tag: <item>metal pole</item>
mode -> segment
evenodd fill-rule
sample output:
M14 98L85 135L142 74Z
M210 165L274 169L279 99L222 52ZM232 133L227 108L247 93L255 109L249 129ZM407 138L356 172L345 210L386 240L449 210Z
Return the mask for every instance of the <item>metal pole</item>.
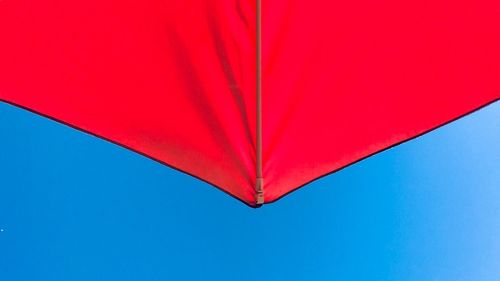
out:
M264 181L262 171L262 62L262 50L261 46L262 40L262 0L256 0L256 120L256 184L256 204L261 206L264 202Z

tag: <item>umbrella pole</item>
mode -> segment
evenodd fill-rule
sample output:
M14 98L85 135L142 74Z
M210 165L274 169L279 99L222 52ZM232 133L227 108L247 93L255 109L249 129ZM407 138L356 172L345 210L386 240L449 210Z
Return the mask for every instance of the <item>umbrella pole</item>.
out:
M256 0L256 118L257 120L256 127L256 184L255 188L256 194L256 204L261 206L264 202L264 182L262 170L262 62L262 50L261 46L262 36L262 4L261 0Z

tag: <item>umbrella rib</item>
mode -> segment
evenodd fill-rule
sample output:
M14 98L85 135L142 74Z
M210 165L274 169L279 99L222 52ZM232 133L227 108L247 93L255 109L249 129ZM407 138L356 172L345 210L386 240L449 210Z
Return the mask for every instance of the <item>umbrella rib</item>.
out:
M256 181L255 186L256 196L255 200L257 205L262 205L264 202L264 182L262 170L262 46L262 5L261 0L256 0Z

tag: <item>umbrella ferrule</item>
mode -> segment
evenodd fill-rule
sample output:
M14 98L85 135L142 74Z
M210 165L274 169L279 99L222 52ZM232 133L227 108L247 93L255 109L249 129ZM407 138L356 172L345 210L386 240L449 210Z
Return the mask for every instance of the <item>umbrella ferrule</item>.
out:
M264 204L264 187L263 189L264 183L264 179L262 178L256 178L256 203L257 205L261 205Z

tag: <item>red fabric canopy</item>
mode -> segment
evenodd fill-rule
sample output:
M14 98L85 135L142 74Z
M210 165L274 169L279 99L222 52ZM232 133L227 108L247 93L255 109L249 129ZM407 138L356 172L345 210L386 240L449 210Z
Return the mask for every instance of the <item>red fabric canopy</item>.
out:
M76 1L2 0L0 4L0 99L59 121L123 146L206 181L251 205L256 204L257 138L261 133L264 201L268 203L317 178L451 121L500 98L500 0L461 0L410 1L391 0L317 1L281 0L263 1L261 9L257 9L256 0L96 0ZM258 130L256 88L261 80L262 131ZM263 16L259 33L257 16L260 12Z

